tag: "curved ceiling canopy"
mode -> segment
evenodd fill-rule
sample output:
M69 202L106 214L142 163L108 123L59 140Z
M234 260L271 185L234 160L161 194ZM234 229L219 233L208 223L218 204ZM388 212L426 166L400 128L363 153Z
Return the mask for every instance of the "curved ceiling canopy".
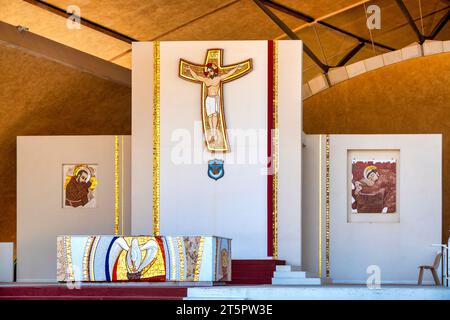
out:
M0 21L16 26L25 26L29 31L127 68L131 68L131 41L172 40L271 39L299 38L305 42L307 53L304 58L304 82L332 67L349 64L375 55L404 47L414 42L422 43L425 39L450 40L450 27L449 22L450 0L302 0L153 0L144 1L139 0L0 0ZM366 25L367 17L374 14L366 11L372 4L380 7L381 29L369 30ZM67 16L76 19L80 15L81 29L71 29L67 28Z

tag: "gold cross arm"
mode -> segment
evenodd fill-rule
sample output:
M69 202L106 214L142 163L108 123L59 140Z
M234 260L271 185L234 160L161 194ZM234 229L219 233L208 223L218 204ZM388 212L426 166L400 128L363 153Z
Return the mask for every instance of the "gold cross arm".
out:
M252 70L252 59L248 59L244 61L229 65L223 65L223 49L208 49L207 52L204 64L199 64L193 63L184 59L180 59L179 68L179 76L186 80L195 82L200 83L201 81L195 79L189 70L190 69L197 74L204 74L206 66L209 64L213 64L217 66L218 70L218 76L226 74L235 68L237 68L236 72L229 76L223 79L222 82L228 82L239 78L245 75Z

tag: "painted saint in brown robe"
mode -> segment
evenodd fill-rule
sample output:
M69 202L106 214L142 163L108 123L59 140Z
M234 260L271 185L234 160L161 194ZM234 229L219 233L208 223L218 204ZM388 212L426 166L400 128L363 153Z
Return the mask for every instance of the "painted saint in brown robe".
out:
M87 181L89 174L84 170L80 170L76 176L72 176L69 182L66 187L66 194L65 205L74 207L85 206L90 200L90 188L93 182Z

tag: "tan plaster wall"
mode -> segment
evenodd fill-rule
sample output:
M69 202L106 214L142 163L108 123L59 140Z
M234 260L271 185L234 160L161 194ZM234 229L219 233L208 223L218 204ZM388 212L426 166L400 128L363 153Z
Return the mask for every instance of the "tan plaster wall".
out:
M35 135L131 135L131 89L126 87L67 66L38 57L13 47L0 44L0 190L0 201L1 205L0 216L0 242L16 241L16 136ZM36 170L45 170L45 168L36 168Z
M450 76L450 52L436 55L428 56L406 61L381 68L343 82L315 95L304 101L303 119L305 134L402 134L431 133L443 133L443 240L448 239L450 226Z

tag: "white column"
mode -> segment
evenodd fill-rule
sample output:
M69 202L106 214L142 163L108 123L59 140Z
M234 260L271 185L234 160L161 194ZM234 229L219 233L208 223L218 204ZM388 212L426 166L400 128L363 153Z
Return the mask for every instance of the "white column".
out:
M148 57L153 57L153 46L152 42L134 42L132 45L132 147L132 220L131 231L132 235L147 235L152 233L152 211L153 203L152 184L153 160L152 156L153 138L153 107L152 103L153 99L153 59Z
M295 266L301 266L301 159L302 145L301 141L302 127L302 97L301 93L302 83L302 43L298 41L279 41L278 78L278 117L279 139L279 161L278 184L278 237L279 259L286 260L286 263Z

